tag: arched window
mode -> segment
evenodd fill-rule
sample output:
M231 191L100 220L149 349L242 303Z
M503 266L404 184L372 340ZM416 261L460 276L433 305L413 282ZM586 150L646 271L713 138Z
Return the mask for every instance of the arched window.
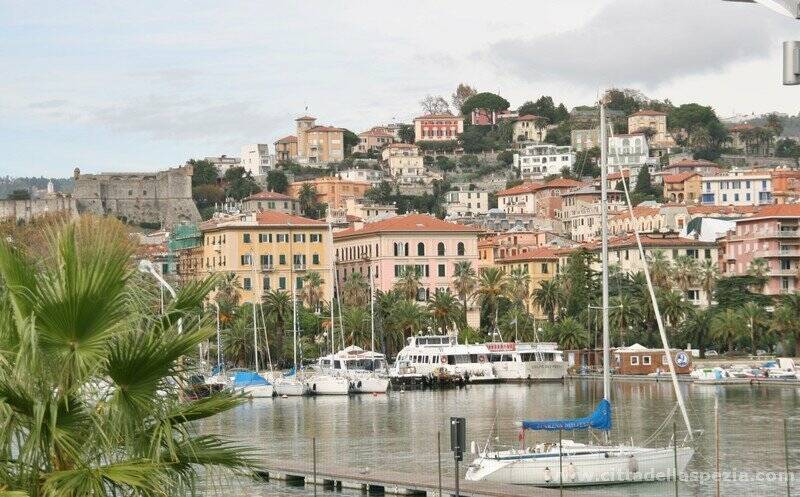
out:
M394 242L393 246L394 250L394 255L395 257L400 256L400 250L399 245L401 245L397 242Z
M417 255L420 256L424 256L425 254L425 246L423 242L419 242L417 246Z
M459 242L457 246L457 255L461 256L465 255L465 249L464 244L463 242Z
M404 254L405 256L409 256L409 245L410 244L406 243L404 245Z
M439 242L437 248L437 255L440 256L444 256L445 254L445 245L443 242Z

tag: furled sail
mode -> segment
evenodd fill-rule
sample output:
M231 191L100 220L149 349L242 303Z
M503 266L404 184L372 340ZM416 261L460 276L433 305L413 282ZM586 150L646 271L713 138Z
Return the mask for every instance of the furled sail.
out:
M523 429L534 430L554 431L563 430L594 429L606 431L610 431L612 427L611 412L611 403L607 400L603 398L597 406L595 410L590 416L582 418L561 420L523 421L522 425Z

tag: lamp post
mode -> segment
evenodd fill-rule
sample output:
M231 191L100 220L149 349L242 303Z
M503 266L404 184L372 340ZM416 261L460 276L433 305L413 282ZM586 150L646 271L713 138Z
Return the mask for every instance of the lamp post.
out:
M216 314L216 331L217 353L217 366L220 371L222 370L221 361L221 348L220 325L220 306L216 300L212 300L211 303L215 306Z
M151 261L143 259L138 262L138 270L143 273L150 274L159 282L162 289L165 287L174 299L176 298L176 293L172 286L168 284L164 278L159 273ZM182 318L178 318L178 333L182 335ZM163 312L163 305L162 307L162 314Z
M800 85L800 41L787 41L783 43L783 85ZM756 3L782 15L800 20L800 1L796 0L724 0L722 1L748 3Z

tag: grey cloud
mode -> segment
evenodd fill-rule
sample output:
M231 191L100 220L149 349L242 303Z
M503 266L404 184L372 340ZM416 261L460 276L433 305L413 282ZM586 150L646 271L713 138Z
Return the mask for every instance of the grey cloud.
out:
M68 103L67 100L59 99L53 99L42 101L32 102L27 105L28 108L32 109L47 110L61 108L65 106Z
M775 38L789 24L768 10L749 4L724 3L720 0L672 0L668 1L618 0L600 11L584 25L570 31L528 39L507 39L494 43L479 56L497 65L498 69L527 80L565 80L576 85L592 87L599 83L638 84L651 88L680 77L717 71L731 64L763 57L778 48Z

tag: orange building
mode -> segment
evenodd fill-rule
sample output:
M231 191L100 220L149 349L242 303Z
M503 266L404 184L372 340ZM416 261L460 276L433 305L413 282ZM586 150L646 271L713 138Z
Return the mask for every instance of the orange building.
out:
M664 198L669 200L672 203L694 203L698 201L700 197L701 185L700 175L693 172L685 172L672 175L664 176Z
M775 203L780 204L797 202L800 198L800 171L784 169L778 169L771 172L772 182L773 196Z
M296 136L290 135L279 140L274 143L276 159L278 161L284 161L293 160L293 158L297 156L297 145L298 141Z
M357 199L362 199L367 190L371 187L371 183L365 182L344 180L333 177L322 177L309 180L294 182L290 184L287 193L294 198L299 198L299 193L304 184L308 184L314 187L317 193L316 200L318 202L327 204L331 209L337 209L344 208L348 198Z
M464 129L464 118L461 116L457 116L447 113L445 114L430 114L418 117L414 119L415 133L415 141L451 141L457 139Z

